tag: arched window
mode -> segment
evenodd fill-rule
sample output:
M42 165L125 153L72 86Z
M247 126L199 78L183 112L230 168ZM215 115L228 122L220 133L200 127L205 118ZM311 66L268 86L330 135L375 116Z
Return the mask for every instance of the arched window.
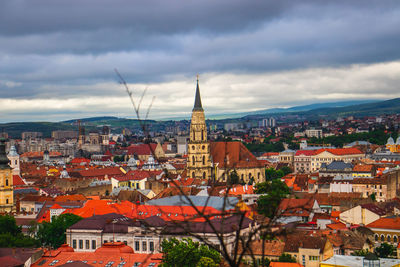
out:
M203 179L207 178L206 177L206 173L204 172L203 172Z
M379 237L376 233L375 235L375 241L378 241L379 239Z
M192 156L192 161L193 165L195 162L195 158L196 157Z
M396 235L394 235L393 238L393 242L396 243L398 242L398 239Z
M195 178L195 172L192 172L192 178Z
M385 239L384 235L381 235L381 242L384 242L385 240Z
M243 181L244 177L244 174L241 174L241 178Z
M203 156L202 160L202 164L205 165L205 156Z
M260 171L257 175L258 179L260 178Z
M387 235L387 242L391 242L391 236L389 235Z
M197 139L195 137L195 133L194 129L192 133L193 139L193 140Z
M9 184L9 182L7 178L6 180L6 186L10 185Z
M6 202L6 204L9 204L9 199L7 197Z
M201 133L201 140L204 140L204 130L202 130Z

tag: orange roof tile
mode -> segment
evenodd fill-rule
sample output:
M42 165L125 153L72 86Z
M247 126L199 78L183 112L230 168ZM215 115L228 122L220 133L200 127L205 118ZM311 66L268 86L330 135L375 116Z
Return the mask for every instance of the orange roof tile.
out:
M371 228L391 229L395 229L400 230L400 219L399 217L396 217L392 218L382 218L375 221L367 225L366 226L366 227Z
M259 167L263 167L264 165L256 159L256 158L241 142L232 142L210 142L210 153L213 159L214 163L218 163L220 168L236 168Z
M318 150L317 150L315 154L317 155L321 153L326 151L332 154L337 155L342 155L359 154L363 154L359 149L355 148L341 148L329 149L323 148Z

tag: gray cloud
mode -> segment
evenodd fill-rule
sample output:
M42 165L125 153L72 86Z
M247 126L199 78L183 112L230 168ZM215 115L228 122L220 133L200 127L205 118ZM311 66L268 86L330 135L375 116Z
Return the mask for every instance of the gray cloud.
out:
M325 75L319 72L311 73L306 70L333 68L355 71L354 64L372 64L400 60L400 4L396 1L335 1L253 1L226 0L220 1L105 1L59 1L45 0L33 1L0 1L0 91L2 99L38 99L55 98L68 100L80 97L124 97L124 91L118 84L113 69L117 68L134 87L149 85L178 83L192 81L196 73L205 73L209 79L224 77L253 75L257 77L300 71L309 75ZM276 90L270 90L271 95L265 94L265 88L253 88L250 80L242 80L247 85L239 89L229 79L215 87L210 108L215 111L236 110L236 105L222 105L217 101L224 101L228 90L233 90L231 103L242 101L241 109L268 106L275 104L287 105L311 100L314 93L325 95L329 99L358 98L365 94L381 96L378 85L384 83L388 98L397 94L397 78L369 73L350 88L341 87L336 90L336 95L330 94L332 89L320 82L318 86L310 88L310 81L298 80L297 92L301 89L304 97L282 99ZM179 112L178 108L168 106L174 98L191 98L193 87L172 86L153 92L168 102L158 101L160 113ZM283 83L297 84L282 78L269 84L269 88L280 88ZM63 107L66 113L75 111L71 108ZM333 77L331 81L341 83ZM368 87L368 82L376 87ZM297 79L302 77L290 76Z

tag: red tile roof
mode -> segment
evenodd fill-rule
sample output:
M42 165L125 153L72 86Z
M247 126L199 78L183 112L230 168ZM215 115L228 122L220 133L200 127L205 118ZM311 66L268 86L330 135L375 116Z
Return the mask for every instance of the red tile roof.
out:
M157 144L153 144L136 144L132 145L127 148L128 152L127 151L128 155L134 155L132 154L139 155L153 155L155 150L157 146Z
M315 154L316 152L316 150L297 150L295 154L295 156L299 156L302 155L307 156L311 156Z
M255 158L256 157L240 142L210 142L210 153L213 159L214 163L218 163L219 168L252 168L256 167L257 168L265 166Z
M13 175L13 186L17 186L26 185L26 184L19 175Z
M324 149L320 149L315 152L316 155L326 151L332 154L340 156L343 155L350 155L359 154L363 154L359 149L355 148L342 148L328 149L322 148Z
M391 229L393 229L400 230L400 219L399 217L395 217L393 218L382 218L375 221L367 225L366 226L366 227L371 228Z

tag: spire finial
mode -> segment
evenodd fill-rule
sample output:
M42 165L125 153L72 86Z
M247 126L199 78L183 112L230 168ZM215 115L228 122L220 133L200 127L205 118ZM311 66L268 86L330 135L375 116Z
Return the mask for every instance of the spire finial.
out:
M203 110L201 100L199 88L199 76L197 73L196 77L197 75L197 82L195 98L195 102L193 110L201 110L201 111Z

